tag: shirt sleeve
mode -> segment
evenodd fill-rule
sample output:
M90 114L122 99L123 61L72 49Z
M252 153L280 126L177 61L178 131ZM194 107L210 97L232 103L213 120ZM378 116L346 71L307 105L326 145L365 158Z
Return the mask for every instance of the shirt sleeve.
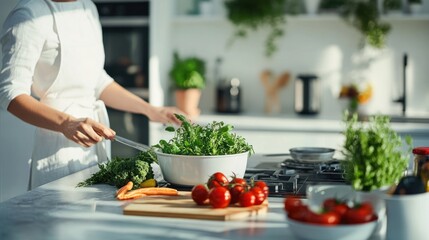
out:
M96 97L98 100L101 94L108 85L114 81L114 79L108 75L106 71L103 69L98 80L98 81L96 85L95 92Z
M3 57L2 61L3 63L0 74L0 108L6 110L13 99L19 95L24 94L30 95L34 71L36 65L43 48L45 40L43 28L38 23L37 18L35 18L31 11L25 8L21 8L15 10L9 15L4 24L1 36L2 52Z

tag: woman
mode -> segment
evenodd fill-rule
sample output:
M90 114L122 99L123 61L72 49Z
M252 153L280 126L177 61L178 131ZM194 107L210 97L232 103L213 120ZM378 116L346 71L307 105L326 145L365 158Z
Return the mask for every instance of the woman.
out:
M109 126L105 105L117 109L146 115L150 120L165 123L180 123L174 116L177 108L155 107L129 92L116 83L104 70L104 57L101 28L96 7L90 0L21 0L5 21L1 38L3 53L3 64L0 76L0 106L24 121L38 127L32 157L30 180L30 189L106 160L109 156L104 139L114 139L115 133Z

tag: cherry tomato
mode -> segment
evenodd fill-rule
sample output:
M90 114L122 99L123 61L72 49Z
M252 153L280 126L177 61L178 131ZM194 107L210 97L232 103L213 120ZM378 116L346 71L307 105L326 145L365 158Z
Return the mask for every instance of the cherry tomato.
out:
M263 181L256 181L254 184L254 186L260 187L262 189L265 196L265 198L267 198L269 194L269 188L265 182Z
M322 205L324 210L327 212L333 211L340 215L341 217L346 213L349 208L347 204L346 203L335 198L327 198L329 199L325 199Z
M191 192L192 199L193 199L195 203L199 205L203 205L208 198L209 194L209 192L206 186L202 184L199 184L194 186Z
M207 183L208 188L211 189L214 187L219 186L227 186L229 182L227 178L224 174L220 172L215 172L217 173L212 174L209 179Z
M287 213L290 213L299 206L302 206L303 204L302 200L296 197L290 196L292 197L289 197L285 198L284 203L284 208Z
M306 205L301 205L294 207L294 210L290 212L288 212L288 217L295 220L300 221L306 221L307 217L307 216L310 212L310 211Z
M239 200L239 205L243 207L249 207L254 205L255 204L255 200L256 198L252 191L246 191L241 194Z
M255 203L253 204L257 205L261 205L265 200L265 195L263 191L260 187L254 186L256 187L252 187L250 191L255 195Z
M349 206L348 205L344 203L341 203L337 205L332 208L331 211L336 213L341 216L342 218L349 209Z
M368 202L364 202L360 204L359 204L354 207L349 209L344 215L343 218L345 223L350 224L355 224L368 222L373 220L377 218L374 213L373 210L372 205Z
M247 185L247 183L245 179L241 178L240 178L233 176L232 180L230 182L231 185L243 185L243 186Z
M328 212L316 213L309 211L311 212L306 215L306 222L307 222L324 225L336 225L340 223L341 219L340 215L334 212Z
M241 185L233 185L230 189L231 196L231 200L230 204L234 204L239 202L240 195L245 191L245 186Z
M323 207L326 211L330 211L332 208L340 203L336 198L328 198L324 200L322 205Z
M217 187L213 187L209 192L209 197L210 205L214 208L226 208L230 203L231 199L231 195L228 189L224 187L218 186Z

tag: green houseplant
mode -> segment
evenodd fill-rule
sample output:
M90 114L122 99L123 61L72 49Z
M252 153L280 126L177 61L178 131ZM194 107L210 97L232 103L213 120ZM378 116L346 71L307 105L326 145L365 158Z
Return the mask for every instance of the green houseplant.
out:
M173 86L175 90L176 102L177 107L183 111L190 116L197 116L200 111L198 107L199 102L201 95L201 91L205 86L205 61L197 57L192 57L180 58L178 53L176 51L173 56L173 65L170 71L170 77L173 82Z
M345 1L344 5L341 11L343 18L349 23L361 32L365 37L364 43L367 43L372 46L376 48L383 48L386 43L386 38L391 28L390 24L381 22L380 19L380 14L377 7L377 0L354 0L350 1Z
M346 127L344 132L345 140L342 152L346 160L342 163L345 170L345 177L355 190L367 192L385 187L390 186L398 182L406 169L408 164L408 156L401 151L402 143L401 137L391 128L389 117L378 115L370 118L368 122L358 122L357 114L350 115L345 112L344 120ZM407 136L406 142L410 148L411 145L411 138Z
M264 27L269 27L270 31L265 43L265 55L269 57L275 53L277 49L276 40L284 35L283 28L285 21L285 8L286 0L226 0L225 3L228 20L234 25L236 29L232 40L238 37L246 37L250 31L255 31Z

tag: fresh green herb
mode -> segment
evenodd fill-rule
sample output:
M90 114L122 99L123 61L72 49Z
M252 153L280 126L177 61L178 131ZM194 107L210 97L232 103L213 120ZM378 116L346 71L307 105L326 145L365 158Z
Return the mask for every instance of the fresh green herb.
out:
M244 138L231 132L233 128L233 126L219 122L214 121L206 126L202 126L194 123L190 123L183 115L175 115L182 123L180 127L175 130L175 136L167 142L164 140L160 140L158 144L157 144L152 147L160 149L164 153L182 155L195 155L199 156L216 155L222 155L235 154L247 152L253 153L253 147L247 143ZM165 130L171 130L172 127L169 127Z
M140 152L136 156L129 158L124 158L116 157L109 161L105 163L98 164L100 169L99 171L95 173L89 178L84 181L79 183L76 187L83 187L95 184L106 184L113 185L119 188L131 181L133 182L135 189L145 180L153 178L154 174L152 168L149 164L157 162L156 154L152 151L148 151L146 152Z
M346 130L344 131L345 141L343 148L343 153L345 157L344 165L346 181L349 181L353 188L357 190L368 191L391 185L398 181L401 177L406 169L408 164L408 156L401 151L402 141L400 137L395 131L391 129L389 117L378 115L370 118L368 122L358 122L358 118L357 114L350 116L347 112L344 117L344 121L346 125ZM409 147L411 147L411 139L408 135L405 140Z

